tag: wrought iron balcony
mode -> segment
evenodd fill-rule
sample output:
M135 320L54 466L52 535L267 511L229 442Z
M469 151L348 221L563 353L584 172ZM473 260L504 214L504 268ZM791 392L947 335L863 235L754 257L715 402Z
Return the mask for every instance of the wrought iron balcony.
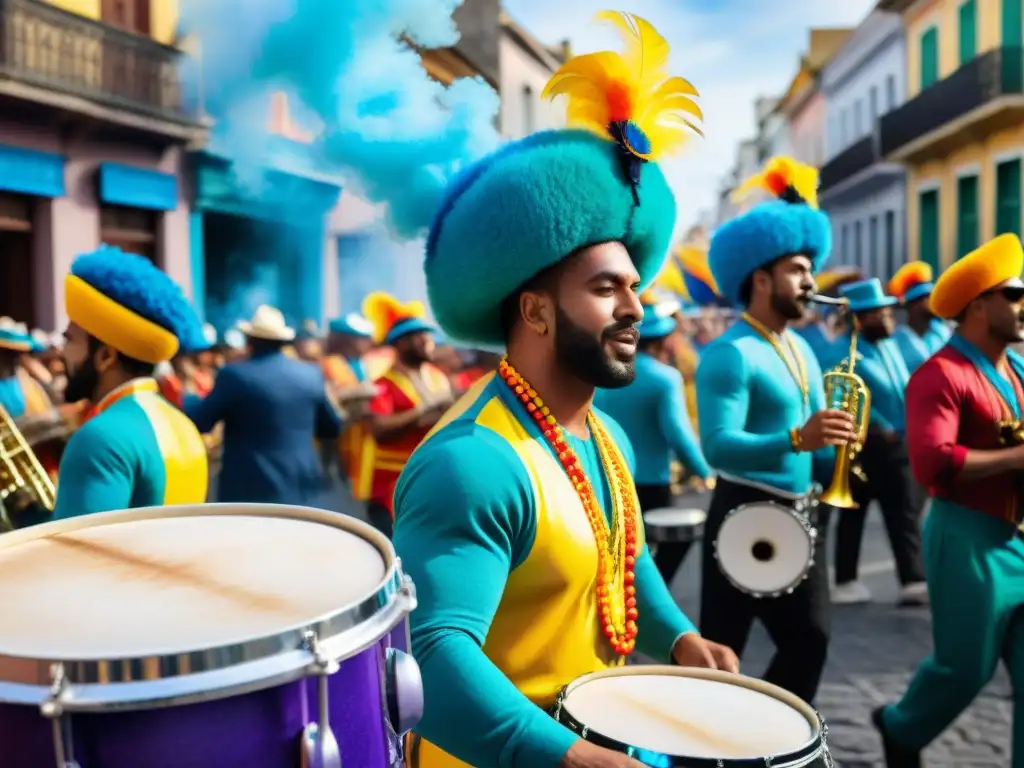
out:
M37 0L0 0L0 79L90 100L111 108L184 124L197 122L182 108L178 70L179 51L148 38L79 16Z
M851 145L830 160L821 167L819 177L820 191L824 192L871 166L879 159L875 150L874 136L868 135Z
M1003 48L988 51L961 67L949 76L921 91L917 96L880 119L880 150L883 156L903 160L926 156L931 151L943 153L949 149L945 144L959 140L965 128L976 126L995 130L1020 121L1020 106L1013 103L1021 100L1003 98L1024 95L1024 56L1020 47ZM923 142L918 141L934 132L934 139ZM950 128L948 137L941 134L944 127Z

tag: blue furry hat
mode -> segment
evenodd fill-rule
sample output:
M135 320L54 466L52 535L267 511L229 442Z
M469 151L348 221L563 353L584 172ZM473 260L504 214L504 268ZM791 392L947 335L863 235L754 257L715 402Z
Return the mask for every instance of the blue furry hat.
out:
M780 199L764 202L717 228L709 244L708 263L722 296L731 302L740 303L740 291L745 280L756 270L782 257L795 254L804 254L810 258L814 273L822 268L830 256L832 244L831 224L826 214L817 209L817 171L787 158L772 158L765 170L742 186L740 192L753 187L761 187L775 194Z
M499 317L502 303L528 280L582 248L607 241L619 241L627 248L646 288L655 279L668 252L675 222L675 201L662 172L655 163L645 163L635 168L638 178L635 188L624 171L620 145L584 130L558 130L539 133L509 144L471 167L453 182L433 223L427 242L425 270L430 304L441 328L453 339L477 346L498 347L505 345Z
M88 284L111 300L169 332L177 338L183 353L208 348L202 324L189 301L178 284L149 260L136 254L123 252L119 248L104 244L94 251L80 255L71 265L71 274Z

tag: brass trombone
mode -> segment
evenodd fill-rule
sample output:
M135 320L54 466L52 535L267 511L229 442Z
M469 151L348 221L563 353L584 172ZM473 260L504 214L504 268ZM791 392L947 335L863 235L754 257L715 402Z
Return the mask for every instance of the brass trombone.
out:
M862 479L866 479L856 461L867 435L870 417L871 399L870 391L861 377L855 373L858 333L858 325L855 317L851 317L851 332L848 356L841 364L824 374L824 383L826 407L845 411L852 417L855 427L856 439L852 442L836 448L836 458L831 482L819 498L819 502L843 509L856 509L859 505L854 501L850 485L851 473ZM827 305L848 307L848 300L844 298L834 298L815 294L811 296L811 301Z

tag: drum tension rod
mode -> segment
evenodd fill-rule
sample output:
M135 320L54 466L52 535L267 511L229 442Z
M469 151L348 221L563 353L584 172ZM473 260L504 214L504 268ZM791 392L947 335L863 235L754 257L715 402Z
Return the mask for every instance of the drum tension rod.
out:
M68 685L63 664L59 663L50 666L51 686L49 696L40 706L40 713L52 722L54 749L57 768L80 768L74 757L74 746L70 716L64 710L64 699L67 694Z
M302 768L342 768L342 758L339 746L330 726L328 678L339 670L340 666L338 662L327 655L321 648L317 634L313 631L307 631L304 636L304 647L314 657L308 671L317 677L317 689L318 707L317 722L307 724L304 728L302 742L303 747Z

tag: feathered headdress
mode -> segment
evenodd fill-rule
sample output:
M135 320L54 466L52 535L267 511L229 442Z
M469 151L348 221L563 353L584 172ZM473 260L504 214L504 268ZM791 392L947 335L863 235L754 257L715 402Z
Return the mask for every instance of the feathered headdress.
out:
M379 291L368 294L365 298L362 305L362 313L373 325L373 340L377 343L384 343L400 323L413 320L421 322L427 313L424 305L421 301L400 302L394 297L384 292ZM416 330L425 330L420 323L416 323Z
M904 265L893 275L887 286L887 293L902 300L912 288L922 285L932 283L934 278L932 266L927 263L920 261L913 261Z
M733 201L742 201L755 189L760 189L768 192L780 200L791 203L803 203L815 209L819 208L817 192L819 180L818 171L814 168L788 157L780 156L772 158L761 172L751 177L735 190L732 196Z
M599 52L573 57L554 73L541 95L548 100L562 94L568 98L567 121L570 126L583 128L619 144L626 170L634 190L640 179L640 165L681 149L691 134L703 135L695 121L703 121L703 114L694 99L700 94L685 78L668 76L669 45L648 21L632 14L604 10L596 17L616 26L625 43L625 53Z

